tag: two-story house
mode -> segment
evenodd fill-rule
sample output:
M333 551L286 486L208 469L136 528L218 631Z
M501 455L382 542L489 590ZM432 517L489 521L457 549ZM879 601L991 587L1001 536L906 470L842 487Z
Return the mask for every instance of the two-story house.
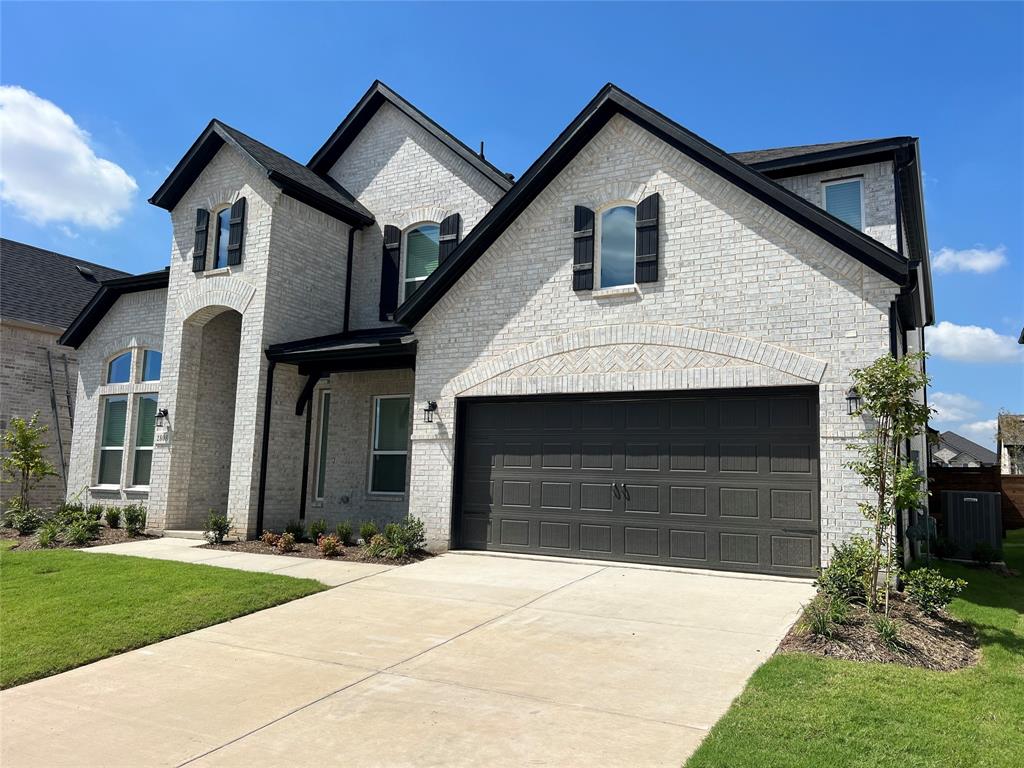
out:
M411 514L425 521L430 545L804 575L826 560L832 544L865 528L856 504L867 492L849 469L847 444L864 425L848 415L852 370L879 357L923 348L923 327L933 321L918 142L906 137L728 154L610 84L602 89L516 182L388 88L376 82L309 162L304 166L218 121L210 122L150 201L171 212L172 234L170 269L105 285L64 336L82 360L71 474L99 502L145 499L151 528L170 531L201 528L210 509L227 512L239 533L252 536L295 519L391 520Z

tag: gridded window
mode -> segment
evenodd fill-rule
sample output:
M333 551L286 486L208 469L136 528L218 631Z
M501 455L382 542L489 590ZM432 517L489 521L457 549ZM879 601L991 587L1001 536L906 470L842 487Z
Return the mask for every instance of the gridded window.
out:
M599 288L605 288L631 284L635 283L636 259L636 209L632 206L617 206L602 212L600 218L600 241L598 255L600 267Z
M331 394L328 390L321 394L320 416L318 430L317 450L318 454L315 494L315 499L323 499L325 495L326 470L329 429Z
M410 297L438 266L439 258L440 226L435 224L423 224L409 231L406 235L404 298Z
M136 437L133 467L133 477L132 486L146 486L150 484L157 406L157 396L153 394L139 396L135 415L136 423Z
M410 397L404 396L377 396L374 401L374 415L371 454L370 491L374 493L404 493L406 485L410 407Z
M106 384L126 383L131 380L132 352L127 351L118 355L108 363Z
M108 396L103 398L103 413L101 429L100 454L98 480L99 485L120 485L121 470L123 458L128 406L128 398L124 396Z
M859 230L863 230L863 212L862 179L849 179L840 181L825 183L823 188L824 200L824 206L827 212Z
M160 380L162 361L162 353L156 350L146 349L143 354L142 381L156 381Z

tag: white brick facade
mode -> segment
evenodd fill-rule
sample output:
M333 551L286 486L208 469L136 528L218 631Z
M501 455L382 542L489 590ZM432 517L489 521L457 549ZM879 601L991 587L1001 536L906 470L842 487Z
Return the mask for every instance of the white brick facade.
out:
M843 466L851 457L845 446L862 426L847 416L845 398L853 369L869 363L889 350L889 308L899 289L894 283L621 116L613 117L416 325L416 369L334 373L315 385L306 480L306 520L387 522L412 514L425 520L432 547L449 547L458 397L814 386L820 394L821 561L827 563L832 544L866 528L856 503L866 495L858 479ZM159 403L170 411L170 441L155 449L149 506L152 528L200 528L210 508L228 512L238 533L256 533L269 344L339 333L344 326L348 226L282 193L253 163L225 144L174 207L169 290L122 297L82 346L81 408L72 464L77 484L95 477L97 389L105 357L118 344L150 343L165 351ZM344 151L329 173L375 215L375 224L354 232L350 329L377 328L383 225L403 229L458 212L464 238L503 195L497 184L399 110L385 103ZM571 290L573 206L599 209L613 202L638 202L655 191L661 194L659 281L613 295ZM307 378L293 365L274 368L263 526L278 530L300 514L306 417L294 412ZM410 457L405 494L382 496L368 492L374 396L411 394ZM853 175L864 177L866 233L892 248L897 246L892 165L877 163L779 182L816 205L822 205L822 181ZM244 196L248 206L241 266L192 273L195 209L218 210ZM316 498L321 392L332 395L323 498ZM433 423L425 424L420 414L428 399L439 403Z

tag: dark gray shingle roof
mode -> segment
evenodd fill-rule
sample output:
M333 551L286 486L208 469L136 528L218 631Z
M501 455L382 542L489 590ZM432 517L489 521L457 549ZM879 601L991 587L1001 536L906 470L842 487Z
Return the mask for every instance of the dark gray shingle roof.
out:
M946 430L939 435L940 444L943 444L959 454L967 454L983 464L996 464L998 460L996 453L956 433Z
M102 281L125 276L125 272L77 259L37 247L4 238L0 240L0 317L57 327L64 329L70 324L98 290Z
M864 139L860 140L771 148L731 153L734 158L746 164L753 164L791 158L811 154L849 148L874 143L883 139Z

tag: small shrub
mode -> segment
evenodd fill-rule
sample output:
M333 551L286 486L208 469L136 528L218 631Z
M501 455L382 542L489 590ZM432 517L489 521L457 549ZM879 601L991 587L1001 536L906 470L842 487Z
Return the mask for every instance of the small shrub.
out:
M63 536L67 543L76 546L83 546L97 536L99 523L97 521L92 521L84 517L80 517L63 529Z
M943 576L938 570L931 568L918 568L908 573L905 578L906 590L909 600L917 604L922 611L927 614L935 614L947 606L963 589L968 583L962 579L950 579Z
M821 591L846 601L865 601L869 592L872 569L873 545L867 539L857 536L834 548L830 565L819 572L819 577L816 584Z
M204 536L208 542L216 544L222 544L231 527L230 521L226 515L219 514L211 508L204 532Z
M61 502L55 510L52 517L67 525L82 517L86 517L88 513L85 507L79 502Z
M286 524L285 529L285 533L291 534L293 538L293 543L299 541L305 540L306 536L305 528L301 521L293 520Z
M146 508L140 504L131 504L125 506L123 509L124 526L127 533L131 536L135 536L141 534L145 528L146 524Z
M379 529L376 524L371 521L367 521L360 526L359 533L361 539L363 540L364 544L368 546L375 535L379 534Z
M290 532L285 532L279 536L275 546L279 552L285 553L295 550L296 540L295 535Z
M820 637L831 639L835 637L837 628L848 620L849 606L844 599L828 593L823 592L816 595L805 608L801 622L803 630Z
M326 520L322 519L318 519L310 524L309 531L309 538L314 541L319 541L320 537L326 535L328 528Z
M930 538L929 552L933 556L942 559L947 559L955 557L958 553L958 546L950 539L944 536Z
M873 621L873 625L880 638L886 646L894 650L898 649L901 645L899 638L898 625L894 619L879 614L874 616Z
M261 541L268 546L275 547L279 540L281 535L269 530L265 530L260 537Z
M399 539L409 552L420 550L425 546L425 528L421 519L410 517L400 526Z
M353 530L351 524L348 522L340 522L335 529L335 534L344 546L351 546L353 543Z
M987 542L978 542L974 547L972 551L972 559L981 565L987 567L1000 558L1001 554L1000 551Z
M389 549L387 540L384 534L378 533L373 535L369 541L365 545L367 554L374 557L387 557L386 553Z
M104 507L99 504L93 504L88 507L87 510L88 515L92 517L94 520L99 521L103 518L104 514Z
M327 557L332 557L340 554L343 548L341 541L337 536L321 534L317 540L317 546L322 556Z
M4 518L5 525L18 531L21 536L32 534L38 529L42 522L42 518L37 510L30 508L22 508L18 503L12 503Z
M60 536L62 531L60 524L54 520L49 520L40 526L38 533L38 542L40 546L47 548L56 547L59 543Z
M107 524L110 528L115 529L119 528L121 521L121 510L117 507L108 507L104 514Z

